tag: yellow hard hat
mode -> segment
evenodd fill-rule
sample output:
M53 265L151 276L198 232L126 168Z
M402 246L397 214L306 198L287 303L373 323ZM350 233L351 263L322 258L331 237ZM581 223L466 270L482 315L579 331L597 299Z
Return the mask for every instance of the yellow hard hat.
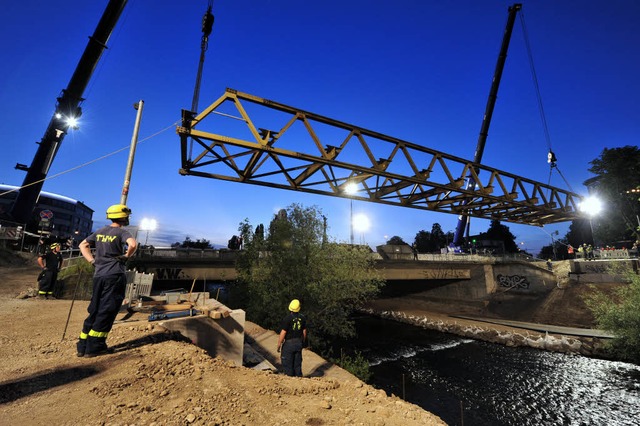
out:
M108 208L106 213L107 219L114 219L127 218L131 214L131 210L127 206L123 204L115 204Z
M60 244L56 242L56 243L51 244L50 247L52 249L57 248L55 247L60 247Z
M289 306L289 310L292 312L299 312L300 310L300 302L298 299L294 299L290 302Z

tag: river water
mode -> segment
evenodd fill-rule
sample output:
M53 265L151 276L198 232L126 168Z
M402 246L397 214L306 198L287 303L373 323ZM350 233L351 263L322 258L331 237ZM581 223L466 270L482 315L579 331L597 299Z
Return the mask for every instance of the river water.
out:
M478 341L382 319L364 316L356 320L358 336L353 346L369 361L373 375L371 384L392 393L437 415L449 425L590 425L640 425L640 367L633 364L594 359L581 356L548 352L530 348L512 348L501 345Z

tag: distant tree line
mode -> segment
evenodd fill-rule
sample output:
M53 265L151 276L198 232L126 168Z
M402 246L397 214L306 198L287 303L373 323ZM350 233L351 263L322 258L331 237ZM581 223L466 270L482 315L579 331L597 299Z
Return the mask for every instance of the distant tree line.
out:
M451 231L445 233L439 223L433 223L431 231L422 230L417 233L412 244L408 244L400 236L394 236L388 239L386 243L394 245L410 245L416 249L418 253L441 253L442 249L449 247L452 243L454 238L454 233ZM518 253L520 250L515 242L516 236L510 230L508 226L502 224L497 220L492 220L487 231L482 232L477 235L463 247L466 251L475 250L480 242L485 241L499 242L504 253Z

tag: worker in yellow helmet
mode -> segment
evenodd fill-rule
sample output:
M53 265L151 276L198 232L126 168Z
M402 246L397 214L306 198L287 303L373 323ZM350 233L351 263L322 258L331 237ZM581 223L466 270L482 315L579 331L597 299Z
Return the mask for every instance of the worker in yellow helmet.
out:
M300 312L301 305L299 299L293 299L289 305L289 309L290 313L282 320L278 344L277 351L281 353L281 363L285 373L289 376L293 376L302 377L302 348L306 347L307 333L306 319Z
M79 248L84 258L95 267L93 279L93 291L91 300L88 310L89 315L84 322L77 346L77 356L91 357L110 352L105 342L124 299L127 281L125 265L128 258L132 256L136 250L137 242L130 232L125 228L129 223L130 210L125 204L114 204L107 209L106 216L112 223L99 229L90 235L80 243ZM92 252L91 247L95 247L95 256Z
M38 264L42 269L42 271L38 278L38 287L39 285L38 297L47 299L54 298L53 293L55 285L56 285L58 272L62 265L63 259L60 253L61 245L57 242L50 245L49 250L45 253L41 254L37 259Z

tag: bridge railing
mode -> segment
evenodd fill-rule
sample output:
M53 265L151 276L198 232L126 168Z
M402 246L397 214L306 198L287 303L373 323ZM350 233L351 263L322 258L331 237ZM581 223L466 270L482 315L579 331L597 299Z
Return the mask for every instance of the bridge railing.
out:
M418 261L428 261L445 262L449 261L453 262L470 261L468 262L506 261L521 260L519 261L536 262L541 260L531 256L518 253L498 255L490 254L478 254L456 253L447 253L443 254L433 253L422 253L418 255Z
M220 249L207 249L185 248L160 248L144 247L137 250L137 257L172 258L209 259L234 260L239 252L236 250Z
M137 251L137 256L142 257L165 258L178 259L176 258L193 259L211 259L232 260L236 259L241 250L215 249L173 248L142 248ZM469 261L483 262L492 261L511 261L516 260L532 262L540 261L540 259L518 253L514 254L495 255L487 254L447 253L445 254L431 253L422 253L418 254L418 261L452 262ZM373 252L372 256L377 259L382 259L380 254ZM402 260L410 260L414 258L411 255Z

